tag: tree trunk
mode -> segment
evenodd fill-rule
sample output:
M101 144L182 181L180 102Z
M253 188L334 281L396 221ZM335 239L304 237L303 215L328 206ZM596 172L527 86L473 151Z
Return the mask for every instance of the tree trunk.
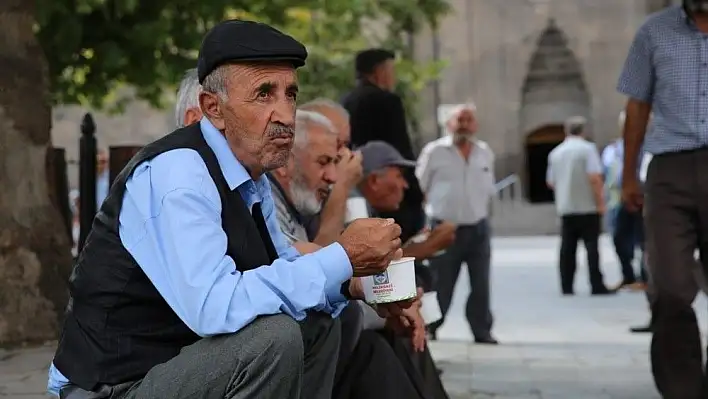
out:
M67 301L67 279L71 265L70 244L58 211L51 202L45 164L47 152L50 148L51 111L46 60L33 32L35 20L35 0L0 0L0 346L26 342L33 342L56 339L60 319Z

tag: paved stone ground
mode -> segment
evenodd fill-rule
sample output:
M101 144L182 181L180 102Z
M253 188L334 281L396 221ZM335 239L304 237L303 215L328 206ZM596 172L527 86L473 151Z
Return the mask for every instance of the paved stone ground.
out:
M449 319L440 331L441 342L432 343L436 358L445 372L443 376L447 388L454 398L542 399L659 399L650 375L648 355L649 336L628 334L628 326L644 323L648 316L643 294L624 292L608 297L590 297L583 250L579 251L579 274L576 278L576 297L560 297L556 267L558 240L553 237L528 237L524 238L498 238L493 243L493 306L496 318L495 333L503 345L492 347L469 344L472 338L463 315L469 285L464 270L458 283ZM604 236L601 248L602 267L607 285L613 285L621 279L610 241ZM707 325L705 298L699 298L695 305L704 333Z
M452 397L459 399L659 399L650 377L647 352L649 337L632 335L627 332L628 325L646 322L647 314L643 295L636 293L623 293L612 297L592 298L588 295L587 278L583 261L579 263L580 272L576 279L577 296L568 298L558 295L556 260L557 239L549 237L528 237L524 238L498 238L493 241L493 303L496 319L495 333L502 342L500 347L484 347L470 344L471 336L463 315L464 304L469 288L466 271L462 273L448 321L440 331L441 341L431 343L434 355L444 370L443 379ZM53 353L53 344L42 347L0 353L0 398L42 399L46 383L46 367ZM603 240L602 249L603 268L608 285L619 281L619 272L609 241ZM700 298L696 305L704 332L706 324L706 301Z

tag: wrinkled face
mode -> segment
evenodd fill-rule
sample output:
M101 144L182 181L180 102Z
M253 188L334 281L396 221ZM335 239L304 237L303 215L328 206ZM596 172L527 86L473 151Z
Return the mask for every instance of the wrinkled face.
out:
M252 177L257 177L266 172L280 167L286 164L293 144L296 101L298 89L295 69L289 64L252 63L223 66L226 84L226 99L215 93L209 93L204 90L200 93L200 107L214 126L224 134L232 150L241 163L248 169Z
M308 140L304 148L297 148L293 149L292 167L288 168L289 178L289 193L292 201L298 211L306 215L313 215L319 213L325 200L329 195L332 185L336 183L337 136L328 131L325 127L311 124L308 128Z
M398 209L403 199L404 193L408 186L401 168L396 166L390 166L377 173L373 173L367 176L364 183L367 189L362 192L372 207L378 211L394 211Z
M708 15L708 0L684 0L683 5L689 13L694 14L704 15Z
M449 122L449 127L450 131L456 134L465 135L473 135L477 130L477 121L474 114L472 110L468 109L463 109L456 114Z

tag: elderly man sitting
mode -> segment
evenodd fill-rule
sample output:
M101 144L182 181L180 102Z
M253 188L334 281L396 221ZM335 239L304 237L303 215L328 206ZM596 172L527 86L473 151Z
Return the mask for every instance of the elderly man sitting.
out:
M365 219L351 225L332 244L303 256L282 237L266 172L285 166L292 148L297 90L296 69L304 64L307 54L303 44L264 24L234 20L217 24L204 38L198 59L199 103L204 118L145 146L117 177L93 224L93 228L73 270L70 283L71 297L56 353L49 370L48 391L65 399L81 398L264 399L330 398L339 346L339 315L357 285L348 283L353 276L375 275L386 269L391 260L400 257L400 227L385 219Z
M335 383L334 398L394 397L419 398L448 398L438 377L431 357L425 346L423 324L416 307L406 310L412 328L403 328L395 319L379 317L368 305L361 302L348 305L364 312L368 330L361 333L354 350L344 359L340 359L345 372ZM296 117L296 135L293 155L288 165L275 171L270 174L281 229L292 242L304 241L309 237L302 221L319 213L338 177L335 162L338 158L337 135L331 122L321 114L298 110ZM435 252L449 244L453 229L443 227L436 235L444 238L436 238L426 244L414 244L412 253L424 255ZM400 333L409 335L411 339L401 339ZM402 361L392 362L397 356L406 358ZM415 165L410 161L400 163L410 166ZM388 325L388 330L375 331ZM377 386L376 392L366 390ZM390 330L395 330L400 334L392 334ZM343 209L339 219L343 219ZM384 168L392 165L380 165ZM402 193L394 190L397 195Z
M354 197L360 195L365 198L369 208L369 215L374 217L382 212L395 211L400 205L408 185L403 172L404 168L410 168L415 167L415 161L406 160L396 149L389 144L382 141L372 141L357 149L362 153L364 178L358 185L358 192L351 193ZM404 255L421 259L433 257L436 253L449 247L454 241L455 225L448 222L442 222L431 231L426 240L418 242L409 241L403 248Z

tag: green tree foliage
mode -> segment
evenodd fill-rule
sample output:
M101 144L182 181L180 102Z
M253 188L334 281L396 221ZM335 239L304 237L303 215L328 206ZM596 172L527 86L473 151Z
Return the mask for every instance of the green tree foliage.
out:
M150 0L38 0L37 35L48 59L54 103L64 104L78 103L101 108L116 101L112 95L122 84L134 87L138 96L158 107L164 105L164 92L178 82L184 70L194 66L201 39L209 27L221 20L237 17L263 21L277 26L306 44L310 53L307 66L300 73L303 90L303 101L320 95L336 99L354 83L353 58L355 52L367 47L372 39L400 53L399 68L400 87L410 111L414 106L414 93L437 75L441 64L417 64L411 61L406 38L426 24L434 26L448 8L446 0ZM379 32L366 38L362 32Z

